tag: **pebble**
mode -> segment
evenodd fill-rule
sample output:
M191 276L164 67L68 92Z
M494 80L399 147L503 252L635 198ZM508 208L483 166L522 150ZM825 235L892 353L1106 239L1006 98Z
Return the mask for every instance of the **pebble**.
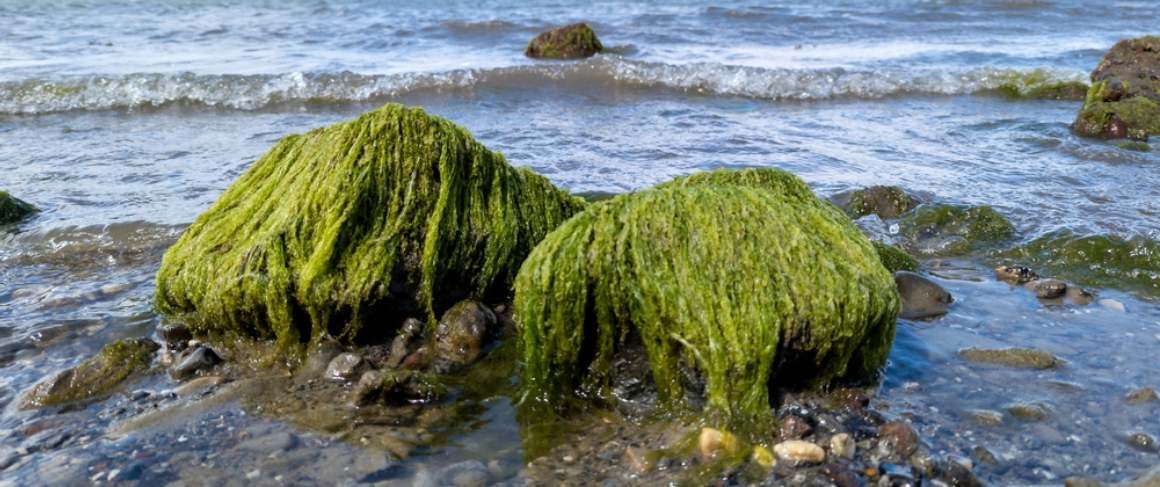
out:
M905 319L919 319L935 317L946 314L954 300L950 293L941 286L928 278L912 272L904 271L896 271L893 276L900 295L902 308L899 317Z
M701 457L705 460L710 460L723 455L727 455L736 451L740 447L739 442L735 435L712 428L704 427L701 431L698 438L698 446Z
M172 377L178 380L183 380L192 377L200 371L210 369L223 361L218 354L208 347L198 346L182 359L170 372Z
M1157 445L1157 440L1149 434L1141 432L1132 432L1127 437L1127 441L1129 445L1141 451L1153 453L1160 451L1160 446Z
M798 440L791 440L777 444L772 448L778 459L789 462L806 463L820 463L824 461L826 456L825 451L819 446L811 442Z
M1137 389L1130 392L1125 396L1125 400L1128 404L1137 405L1155 402L1160 399L1154 389L1146 387Z
M241 442L237 447L238 449L262 453L285 451L289 450L295 447L297 443L297 437L289 432L276 432L252 438Z
M763 446L756 446L753 451L752 458L754 462L764 468L769 469L774 468L777 464L776 458L775 458L773 453L767 448Z
M325 373L326 377L333 380L344 381L351 381L361 373L365 363L360 355L352 353L342 353L333 358L329 363Z
M982 425L989 426L1000 426L1003 422L1003 415L1001 412L990 410L972 410L967 413L973 421Z
M879 451L889 458L894 458L905 459L911 456L918 448L918 437L917 433L911 425L902 421L892 421L879 426Z
M1114 311L1122 313L1126 313L1125 305L1121 302L1113 299L1108 298L1099 300L1098 303L1105 308Z
M856 451L856 444L853 438L847 433L839 433L830 438L830 444L831 452L835 457L850 459L854 458Z
M1051 412L1045 405L1037 403L1018 403L1012 405L1007 408L1008 413L1019 420L1027 422L1037 422L1045 420L1050 416Z
M626 447L624 454L624 462L637 474L644 474L649 472L652 468L653 464L642 449L635 447Z
M1034 289L1037 297L1041 299L1051 299L1063 296L1067 289L1067 285L1065 282L1053 279L1044 279L1035 282Z
M785 439L801 439L810 436L813 432L813 428L808 420L800 416L791 414L782 418L780 428L780 438Z
M443 469L440 475L442 485L451 485L457 487L476 487L487 485L489 478L489 474L486 466L481 462L477 460L469 460L449 465Z
M193 379L177 387L173 392L180 397L185 397L195 395L207 391L212 388L221 384L224 382L224 378L220 376L207 376Z

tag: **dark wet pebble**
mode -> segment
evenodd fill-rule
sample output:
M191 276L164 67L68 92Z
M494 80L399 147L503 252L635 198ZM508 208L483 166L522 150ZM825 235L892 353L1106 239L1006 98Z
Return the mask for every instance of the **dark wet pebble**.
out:
M1067 289L1067 285L1065 282L1053 279L1045 279L1035 282L1034 289L1037 297L1041 299L1053 299L1063 296Z
M493 331L497 322L495 314L483 304L476 301L466 300L455 305L444 314L437 326L435 336L436 359L441 368L453 368L470 364L479 358Z
M902 302L902 310L899 316L904 319L920 319L940 316L947 313L953 301L951 294L938 284L928 278L912 272L904 271L898 271L893 274Z
M296 436L288 432L275 432L269 434L253 437L242 442L237 445L237 449L256 452L265 453L287 451L293 448L297 445L298 441Z
M902 460L909 458L918 448L918 434L911 425L902 421L891 421L879 427L878 432L879 441L878 446L879 452L884 458Z
M441 469L438 476L440 480L440 485L451 485L457 487L477 487L485 485L489 482L489 471L483 463L477 460L470 460L456 463L455 463Z
M170 373L173 378L179 380L184 380L192 377L201 371L210 369L223 361L221 357L210 348L203 346L198 346L186 355L176 366L171 369Z
M1146 433L1140 432L1133 432L1127 435L1127 441L1129 445L1138 450L1151 453L1160 452L1160 446L1157 445L1157 440L1152 436Z
M917 486L916 476L914 473L913 468L907 465L887 463L879 466L881 478L877 485L882 486L899 487L912 486Z
M415 352L422 345L422 339L423 323L419 320L415 318L407 318L402 325L398 333L391 343L387 361L385 365L388 367L395 368L401 366L406 357Z
M1142 388L1136 389L1128 393L1125 397L1125 401L1130 404L1137 405L1155 402L1159 399L1155 390L1151 388L1146 387Z
M809 420L801 416L794 414L785 416L781 419L780 432L780 438L784 440L805 438L813 434L814 428Z
M352 353L342 353L332 359L329 364L326 371L326 377L333 380L345 381L349 381L359 376L365 368L366 363L360 355Z
M980 464L991 465L998 465L999 462L996 456L988 448L981 446L976 446L972 451L972 458Z
M193 337L192 333L186 326L178 324L167 325L159 326L156 331L158 336L170 349L179 350L184 349L187 344Z

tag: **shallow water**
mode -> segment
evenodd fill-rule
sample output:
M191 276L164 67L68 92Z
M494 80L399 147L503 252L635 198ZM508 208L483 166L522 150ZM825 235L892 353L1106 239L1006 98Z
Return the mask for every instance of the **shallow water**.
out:
M1156 7L1146 2L1119 2L1095 16L1083 4L1064 2L893 2L870 8L857 2L802 6L598 4L582 11L570 4L520 5L501 2L440 8L355 2L70 2L0 2L0 14L11 25L0 33L0 187L46 210L0 240L0 454L19 458L0 473L0 483L80 483L95 476L158 482L184 477L237 482L249 475L266 482L439 480L441 466L479 460L494 481L516 478L523 453L512 407L504 390L480 401L479 414L445 445L389 466L357 446L279 422L228 402L167 425L116 436L106 430L118 421L115 407L96 405L64 415L17 411L17 397L32 384L83 359L116 338L149 334L161 319L151 311L152 279L166 245L279 137L352 117L390 100L419 106L467 127L482 143L572 191L621 192L640 189L681 174L721 167L777 166L797 173L822 195L871 184L897 184L942 201L992 205L1012 220L1022 241L1056 230L1160 238L1160 153L1127 151L1104 142L1076 138L1069 130L1078 102L1014 101L987 94L1007 74L1043 70L1058 80L1083 79L1114 40L1148 33ZM978 465L977 475L996 484L1058 483L1067 475L1084 474L1107 480L1130 479L1160 462L1160 455L1130 449L1122 437L1134 430L1160 435L1157 406L1126 406L1121 397L1135 386L1160 387L1153 351L1160 345L1160 305L1114 288L1097 291L1124 304L1126 314L1102 307L1045 307L1028 292L995 281L981 259L930 264L957 301L948 316L930 322L903 322L875 404L914 421L932 451L968 456L975 446L986 446L1001 460L998 466ZM548 25L589 19L613 53L576 63L532 62L520 54L526 40ZM965 346L1034 346L1066 359L1063 369L1040 373L966 364L954 352ZM1052 412L1044 422L982 426L967 416L974 409L997 410L1018 401L1042 401ZM296 440L277 458L239 446L247 439L291 432ZM131 388L171 389L169 379L152 377Z

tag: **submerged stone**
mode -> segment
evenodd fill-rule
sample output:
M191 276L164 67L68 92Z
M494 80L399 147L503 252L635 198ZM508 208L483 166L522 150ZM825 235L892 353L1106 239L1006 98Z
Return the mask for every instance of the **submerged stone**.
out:
M891 219L896 218L919 205L920 200L909 194L903 189L897 186L873 186L835 195L831 200L854 219L874 213L883 219Z
M160 347L154 341L142 338L120 340L107 345L97 354L73 368L64 371L36 385L25 399L23 406L27 408L58 405L70 402L97 399L112 393L120 385L134 375L146 371L150 366L154 352Z
M515 307L524 362L524 386L531 397L558 405L576 397L606 397L614 380L614 354L630 336L642 343L661 402L673 406L691 406L689 395L704 399L708 410L733 418L768 415L770 388L791 385L824 385L840 377L862 377L877 372L890 349L899 303L893 280L879 261L873 246L838 208L816 198L801 180L785 171L766 169L703 173L593 205L550 234L529 256L517 277ZM699 379L690 381L685 372L691 371Z
M506 294L523 258L542 237L586 204L553 186L548 180L527 170L510 167L502 156L479 145L465 129L416 109L390 104L349 121L282 139L191 225L165 255L157 277L156 305L163 313L188 315L191 328L198 334L229 334L276 339L284 345L302 343L327 333L353 342L364 338L389 339L412 311L430 321L462 298Z
M1026 348L986 349L971 347L959 350L959 355L965 359L972 362L1000 365L1018 368L1033 369L1049 369L1061 366L1063 362L1048 352Z
M5 225L18 222L38 211L34 206L13 196L6 192L0 190L0 225Z
M1004 217L989 206L967 206L940 204L922 205L904 217L900 223L900 230L911 246L923 253L935 255L956 255L966 253L985 245L998 243L1011 238L1014 233L1014 226Z
M175 379L180 380L184 380L192 377L203 371L210 369L222 362L221 358L216 352L209 348L204 346L198 346L185 355L170 371L170 375Z
M1070 232L1063 231L1048 234L1020 247L997 254L1002 259L1015 260L1033 266L1045 274L1090 286L1114 288L1136 293L1151 298L1160 297L1160 242L1143 237L1126 238L1105 235L1079 236Z
M1160 37L1148 36L1136 39L1120 41L1105 55L1091 75L1092 84L1086 96L1085 102L1077 117L1073 126L1079 135L1117 139L1122 137L1146 141L1150 135L1160 134Z
M392 371L381 371L373 370L364 373L352 392L352 401L355 405L362 406L374 404L401 405L400 404L431 402L438 400L447 394L447 388L440 383L434 375L410 370Z
M542 32L530 41L525 51L525 55L532 58L559 59L574 59L591 57L604 49L592 28L585 23L577 23Z

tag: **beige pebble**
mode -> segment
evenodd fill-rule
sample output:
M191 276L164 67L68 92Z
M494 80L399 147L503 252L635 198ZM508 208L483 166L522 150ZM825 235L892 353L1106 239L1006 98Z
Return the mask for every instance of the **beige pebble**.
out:
M1125 313L1126 309L1123 303L1113 299L1102 299L1097 302L1105 308L1114 311Z
M820 463L824 461L826 455L824 450L819 446L808 441L792 440L776 444L773 449L778 459L785 461L804 463Z
M830 446L831 452L834 456L842 458L850 459L854 458L856 450L856 445L852 437L847 433L840 433L830 438Z
M724 432L713 428L706 427L701 430L698 440L699 451L702 458L708 460L733 453L739 448L739 442L735 435L728 432Z

